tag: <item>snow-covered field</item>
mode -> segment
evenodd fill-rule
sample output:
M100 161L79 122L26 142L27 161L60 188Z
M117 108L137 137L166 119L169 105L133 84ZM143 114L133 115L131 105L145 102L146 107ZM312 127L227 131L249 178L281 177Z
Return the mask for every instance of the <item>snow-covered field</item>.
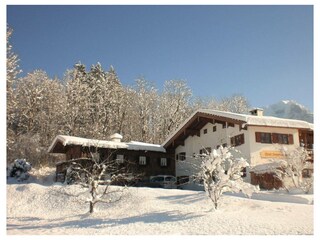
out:
M277 192L262 192L253 195L251 200L238 195L226 194L222 197L220 208L212 211L212 206L204 192L180 190L172 190L129 187L124 193L121 201L109 205L103 204L97 205L97 211L91 215L87 213L89 209L89 204L83 202L86 198L85 193L76 198L72 196L84 191L78 185L66 186L59 184L48 184L48 180L33 179L36 180L28 184L14 183L7 184L7 234L11 235L22 234L30 234L34 235L45 234L62 234L66 235L73 234L104 234L109 235L162 234L208 234L212 235L223 234L268 235L299 234L308 235L313 234L313 195L293 195Z

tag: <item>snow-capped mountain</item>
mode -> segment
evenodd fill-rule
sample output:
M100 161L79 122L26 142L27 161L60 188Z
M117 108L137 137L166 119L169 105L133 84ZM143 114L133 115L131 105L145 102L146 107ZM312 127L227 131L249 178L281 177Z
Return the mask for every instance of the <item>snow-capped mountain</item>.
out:
M303 120L308 122L313 123L313 114L309 109L293 100L284 100L266 107L264 107L264 115L267 116L272 116L282 118L294 119Z

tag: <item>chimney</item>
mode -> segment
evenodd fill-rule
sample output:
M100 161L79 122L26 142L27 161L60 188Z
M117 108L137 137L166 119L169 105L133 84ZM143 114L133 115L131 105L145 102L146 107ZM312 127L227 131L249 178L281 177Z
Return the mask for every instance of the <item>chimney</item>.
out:
M114 134L109 137L111 140L111 141L116 142L121 142L121 140L123 137L123 136L117 133Z
M250 111L251 115L256 116L263 116L263 111L265 111L261 108L255 108Z

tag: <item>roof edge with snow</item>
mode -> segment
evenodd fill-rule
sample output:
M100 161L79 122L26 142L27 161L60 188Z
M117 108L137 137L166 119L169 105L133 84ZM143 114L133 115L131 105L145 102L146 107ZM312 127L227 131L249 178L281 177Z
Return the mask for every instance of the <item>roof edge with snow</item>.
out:
M57 135L48 149L47 153L59 153L55 151L55 147L59 144L63 145L64 147L68 145L79 145L85 147L110 148L108 149L122 149L135 150L162 152L166 152L166 151L161 145L132 141L127 143L125 142L110 141L84 138L72 136L62 135Z

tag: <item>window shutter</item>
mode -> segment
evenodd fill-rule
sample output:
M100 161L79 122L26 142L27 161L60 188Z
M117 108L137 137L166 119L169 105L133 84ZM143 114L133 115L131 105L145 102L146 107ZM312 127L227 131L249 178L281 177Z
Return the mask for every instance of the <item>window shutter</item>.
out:
M279 143L279 141L278 134L276 133L272 133L272 137L271 135L272 139L272 143Z
M255 132L256 142L261 142L261 132Z
M234 146L235 144L235 137L231 137L230 141L231 139L231 146Z
M244 144L245 142L244 134L241 134L241 144Z
M289 134L288 137L289 144L294 144L293 137L293 135L291 134Z

